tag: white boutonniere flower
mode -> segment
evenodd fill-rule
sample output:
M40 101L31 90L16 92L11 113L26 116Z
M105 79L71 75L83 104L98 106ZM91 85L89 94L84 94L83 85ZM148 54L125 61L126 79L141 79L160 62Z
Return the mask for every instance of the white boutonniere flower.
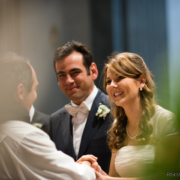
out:
M97 111L96 116L98 116L98 119L102 117L103 117L104 120L105 118L110 111L110 110L107 106L100 103Z
M39 128L42 128L43 125L40 123L33 123L32 125Z

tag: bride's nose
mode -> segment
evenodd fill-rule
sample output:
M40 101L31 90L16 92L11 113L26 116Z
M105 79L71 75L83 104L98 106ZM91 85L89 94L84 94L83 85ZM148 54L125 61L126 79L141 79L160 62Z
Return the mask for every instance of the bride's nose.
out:
M117 87L118 86L117 83L118 82L116 82L113 80L112 79L110 86L113 87Z

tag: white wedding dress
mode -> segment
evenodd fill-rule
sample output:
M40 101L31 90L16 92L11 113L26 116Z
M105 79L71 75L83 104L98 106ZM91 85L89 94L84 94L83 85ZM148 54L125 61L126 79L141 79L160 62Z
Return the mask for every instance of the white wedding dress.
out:
M151 174L153 165L155 146L151 145L142 145L140 146L126 146L117 151L116 159L115 160L115 164L116 172L122 177L138 177L143 176L149 174Z
M122 177L139 177L150 174L152 175L153 165L155 155L156 145L141 145L137 146L125 146L118 150L116 155L115 162L115 168L117 173ZM177 128L176 121L174 114L167 110L159 106L156 106L156 111L154 115L151 119L150 122L152 123L153 127L153 131L152 135L157 143L162 138L166 136L177 134L179 134L179 129Z

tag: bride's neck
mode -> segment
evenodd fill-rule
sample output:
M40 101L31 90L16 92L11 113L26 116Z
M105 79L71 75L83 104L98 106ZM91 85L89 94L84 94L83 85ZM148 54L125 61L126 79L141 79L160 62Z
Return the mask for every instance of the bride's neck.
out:
M140 101L141 100L137 101L134 103L132 103L125 108L124 108L126 116L127 116L128 122L128 127L131 128L137 128L139 124L141 117L142 108L141 105Z

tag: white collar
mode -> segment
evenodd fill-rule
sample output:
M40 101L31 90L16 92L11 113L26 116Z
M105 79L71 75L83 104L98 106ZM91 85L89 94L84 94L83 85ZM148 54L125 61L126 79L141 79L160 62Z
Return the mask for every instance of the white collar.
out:
M94 84L94 88L91 94L87 97L85 101L82 101L85 103L89 110L90 111L94 100L98 92L98 90L96 86ZM79 105L74 104L71 100L71 102L72 106L76 106L75 107Z
M32 105L30 110L29 113L30 119L30 121L31 123L35 112L35 109L33 105Z

